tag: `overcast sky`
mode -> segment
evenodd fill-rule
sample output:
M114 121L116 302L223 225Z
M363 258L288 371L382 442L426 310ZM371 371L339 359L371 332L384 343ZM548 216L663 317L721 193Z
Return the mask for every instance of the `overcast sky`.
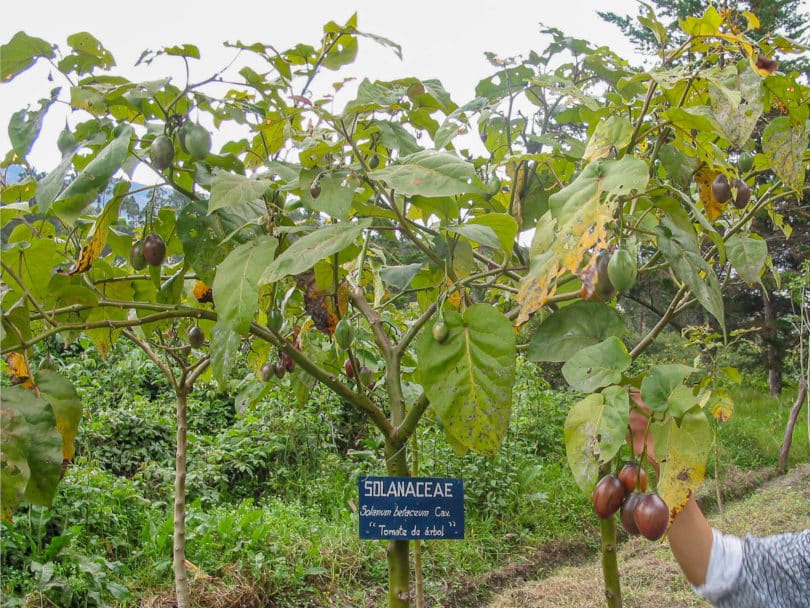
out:
M343 24L356 10L359 30L384 36L401 45L404 58L400 61L391 51L363 38L353 73L373 78L390 79L405 76L440 79L458 103L471 99L478 80L494 71L484 57L485 50L506 57L542 49L548 41L539 35L540 24L555 27L572 36L607 45L623 56L629 56L633 49L616 27L599 19L596 10L609 10L622 14L636 14L638 3L633 0L500 0L410 0L401 3L382 0L356 0L349 2L318 0L275 2L271 0L234 0L230 2L199 3L147 0L114 3L107 0L30 0L26 2L5 2L0 28L0 40L5 44L19 29L64 47L68 34L85 30L97 37L116 59L118 73L131 78L157 78L174 72L181 77L181 61L159 58L146 73L131 69L142 50L190 42L200 47L202 59L193 66L198 78L206 77L233 58L233 49L224 49L223 41L263 42L284 50L299 42L318 45L324 23L333 20ZM50 88L65 81L47 82L48 65L43 63L0 88L0 152L5 153L9 147L7 124L12 113L48 94ZM31 159L40 170L49 170L58 160L53 139L65 120L55 114L46 124L42 137L48 144L35 147Z

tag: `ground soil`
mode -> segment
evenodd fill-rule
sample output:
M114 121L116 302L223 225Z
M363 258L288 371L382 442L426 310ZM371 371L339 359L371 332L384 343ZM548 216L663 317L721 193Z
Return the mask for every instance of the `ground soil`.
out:
M505 608L605 608L599 555L584 546L554 544L538 552L531 563L512 564L477 581L466 581L445 605L454 607ZM723 507L719 509L713 484L707 483L698 498L712 525L725 531L740 535L766 535L780 532L810 528L810 464L803 464L795 467L783 476L776 476L774 469L744 474L732 471L721 483ZM638 536L622 541L619 551L619 560L624 608L637 608L653 606L672 608L706 607L711 605L696 596L683 577L665 541L652 543Z

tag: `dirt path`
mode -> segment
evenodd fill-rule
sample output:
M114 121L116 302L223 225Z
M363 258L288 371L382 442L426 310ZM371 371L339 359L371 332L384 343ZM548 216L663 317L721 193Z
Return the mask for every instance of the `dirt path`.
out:
M780 532L810 528L810 463L793 468L787 475L773 479L763 484L738 501L726 504L723 517L716 510L708 516L712 526L739 535L751 534L766 535ZM618 553L622 584L623 602L624 608L639 608L653 606L672 608L706 607L711 605L696 597L682 575L666 543L654 543L635 537L621 545ZM480 605L493 608L604 608L599 557L595 556L580 565L559 567L540 580L521 581L496 593L489 602ZM711 496L712 488L707 488L707 497Z

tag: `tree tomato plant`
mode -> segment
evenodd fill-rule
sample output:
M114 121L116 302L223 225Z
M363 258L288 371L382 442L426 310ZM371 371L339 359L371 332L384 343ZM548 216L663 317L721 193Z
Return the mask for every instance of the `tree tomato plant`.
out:
M3 408L3 515L8 516L22 498L48 503L59 479L50 452L69 449L78 420L76 399L48 399L71 390L51 375L27 370L32 346L55 333L85 333L103 353L121 336L174 351L171 341L196 326L205 334L203 363L182 367L193 377L206 372L226 387L239 354L247 351L251 369L243 380L258 399L269 382L287 382L296 398L303 400L318 381L366 416L383 438L385 465L390 476L409 476L409 443L422 417L430 411L457 452L495 453L508 430L517 349L516 328L537 315L541 320L524 346L530 360L564 362L563 374L573 389L586 395L571 408L564 430L568 457L575 480L586 494L622 455L635 385L649 411L652 437L663 463L655 490L675 514L703 478L710 434L703 406L712 401L710 383L693 388L686 381L695 370L682 365L660 365L631 380L626 374L632 362L677 315L697 304L724 330L723 281L732 273L758 278L766 270L767 256L731 254L760 247L750 219L803 189L808 89L791 74L762 74L755 66L757 55L791 48L778 40L753 41L712 8L683 22L687 42L662 54L661 64L647 71L633 68L610 51L547 29L548 47L519 61L492 60L497 72L479 82L473 100L459 106L439 81L410 78L386 81L363 79L340 110L320 75L354 61L360 37L369 37L398 55L398 45L357 29L356 16L344 24L327 23L319 43L280 51L260 43L229 45L263 66L234 63L227 73L196 84L159 78L139 82L108 73L113 56L90 34L73 35L64 51L20 31L1 50L4 87L38 60L52 61L70 88L10 117L11 148L1 166L23 174L3 187L2 350L15 387ZM626 290L650 275L671 286L673 295L654 327L633 345L625 343L625 323L610 282L607 260L618 247L639 269L620 268ZM68 103L74 143L60 139L61 161L39 176L27 156L57 99ZM756 181L743 210L716 198L711 185L718 174L737 176L737 157L761 145ZM411 597L408 541L392 540L387 551L390 606L408 606ZM125 199L151 191L143 225L132 225L121 212ZM141 63L160 56L188 63L200 56L197 47L186 45L144 52ZM614 552L605 569L609 605L621 605ZM602 519L603 543L615 545L615 516ZM152 172L154 185L138 185L129 177L137 167ZM183 197L180 207L156 204L165 188ZM481 152L462 147L462 133L478 132ZM209 131L226 126L240 134L226 141ZM174 553L176 580L183 579L182 550ZM343 328L335 345L336 326L349 318L352 340ZM195 298L198 283L211 288Z

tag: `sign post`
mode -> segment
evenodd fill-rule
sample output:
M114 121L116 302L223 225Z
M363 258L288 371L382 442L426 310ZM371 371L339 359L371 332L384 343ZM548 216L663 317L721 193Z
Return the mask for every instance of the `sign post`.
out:
M464 501L463 480L450 478L376 477L362 477L358 479L359 491L359 526L361 539L378 540L435 540L464 538Z

